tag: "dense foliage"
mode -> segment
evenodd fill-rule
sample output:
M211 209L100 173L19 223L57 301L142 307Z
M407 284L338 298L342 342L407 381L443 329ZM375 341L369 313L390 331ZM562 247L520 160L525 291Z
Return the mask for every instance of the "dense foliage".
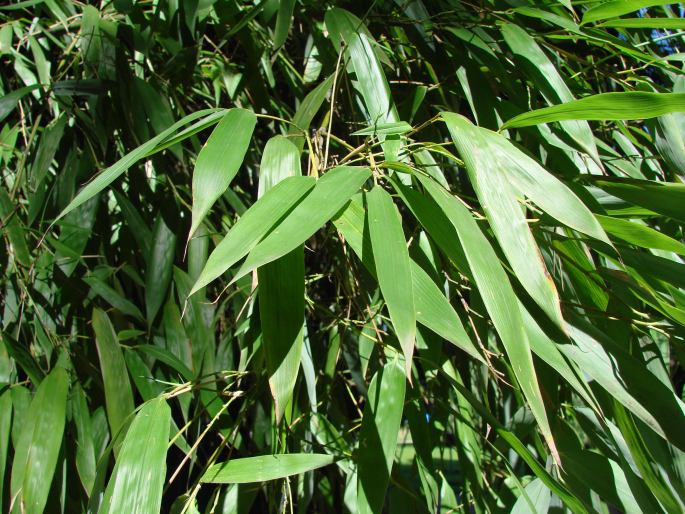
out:
M338 3L303 0L118 0L89 4L68 0L28 0L0 6L0 184L2 339L0 346L0 510L15 512L394 512L682 512L685 507L685 411L683 402L685 335L685 145L684 21L678 7L661 1L407 0Z

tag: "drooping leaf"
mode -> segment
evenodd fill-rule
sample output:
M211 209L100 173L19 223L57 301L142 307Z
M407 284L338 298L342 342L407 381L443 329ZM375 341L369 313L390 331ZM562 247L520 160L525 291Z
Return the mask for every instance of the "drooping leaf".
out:
M106 313L97 308L93 310L92 321L104 387L106 408L112 440L129 425L127 419L134 409L134 402L125 361L115 331Z
M389 314L405 358L406 374L410 381L416 333L416 319L410 259L399 214L388 192L377 186L366 194L368 213L368 224L371 244L373 251L379 285L388 308Z
M558 295L556 288L546 268L521 206L516 197L516 193L505 173L507 164L512 159L506 154L501 155L488 139L466 119L452 113L442 113L456 147L464 160L469 175L498 242L511 265L517 278L535 301L558 325L563 326L563 322Z
M330 170L318 180L312 192L289 213L287 217L268 234L251 252L232 280L234 282L254 269L277 259L302 244L332 217L362 185L370 176L370 169L359 167L341 166Z
M273 41L273 47L276 49L280 48L286 41L293 19L293 13L296 1L297 0L279 0L279 4Z
M30 266L31 261L30 254L26 240L26 236L18 217L18 206L14 204L7 193L4 188L0 187L0 221L2 224L2 231L11 246L16 262L26 267Z
M374 513L378 514L382 512L385 495L391 475L404 403L406 383L404 371L397 361L390 361L374 375L368 390L368 398L363 414L358 453L357 490L358 507L360 514Z
M574 97L559 71L535 40L521 26L508 23L502 26L501 31L506 42L530 78L537 87L549 105L553 105L572 101ZM562 122L561 126L576 143L584 151L595 161L599 161L598 151L594 140L594 136L588 123L584 121L571 120Z
M218 277L251 251L289 211L303 199L315 185L314 179L310 177L291 177L280 182L271 189L243 214L221 242L210 255L204 268L191 290L191 295Z
M278 259L258 268L257 272L259 288L258 293L260 319L271 392L275 403L276 421L280 421L287 404L291 400L300 364L300 357L302 353L305 307L304 299L305 289L304 247L301 245ZM301 175L299 149L285 137L277 136L269 140L265 148L260 168L259 191L261 196L275 185L288 177Z
M164 398L157 398L145 404L136 415L121 446L112 475L105 491L99 512L103 514L125 512L159 512L161 508L163 487L165 479L167 446L171 419L171 411Z
M492 248L468 210L455 198L442 189L430 179L419 177L423 186L444 212L457 231L480 294L512 363L512 367L518 381L553 455L556 455L556 448L545 409L530 351L529 343L523 328L523 323L515 295L507 277Z
M236 108L228 110L224 116L215 128L198 155L193 174L193 198L192 221L188 239L190 239L212 206L228 187L241 166L249 145L256 122L256 116L250 111Z
M175 233L167 226L162 216L158 215L154 225L152 240L151 252L147 259L147 266L145 276L145 295L146 315L148 326L152 325L159 310L165 301L167 292L172 276L176 242L177 238Z
M65 369L57 367L41 382L32 401L18 442L15 449L11 478L11 493L14 500L14 512L42 512L47 502L53 475L54 475L62 442L66 416L66 403L69 386L69 378Z
M187 124L201 118L211 119L212 123L217 117L212 115L217 111L210 109L195 112L183 118L167 129L127 154L114 164L97 175L87 184L80 191L62 211L57 217L57 220L63 217L75 208L89 200L108 186L129 168L138 161L144 157L155 151L156 147L162 143L182 127Z
M336 46L349 52L350 65L357 78L357 86L366 106L369 121L373 123L390 123L399 121L392 99L386 77L382 70L380 62L372 46L372 39L362 21L351 13L341 8L335 8L328 10L325 16L326 25Z
M411 260L412 286L417 321L478 360L484 360L480 354L466 332L457 314L447 299L428 275L415 261ZM366 215L361 194L354 196L344 210L333 220L336 227L342 234L346 242L360 258L368 270L372 273L377 272L370 241L364 242L364 239L369 237L368 231L364 230Z

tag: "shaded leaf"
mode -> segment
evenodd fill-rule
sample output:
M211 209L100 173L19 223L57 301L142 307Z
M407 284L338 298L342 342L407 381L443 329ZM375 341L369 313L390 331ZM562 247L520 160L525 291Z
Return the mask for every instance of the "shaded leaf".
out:
M66 371L58 366L41 382L32 401L18 442L15 449L11 478L11 491L14 502L13 512L42 512L47 502L53 475L55 470L62 441L66 417L66 402L69 385L69 379Z

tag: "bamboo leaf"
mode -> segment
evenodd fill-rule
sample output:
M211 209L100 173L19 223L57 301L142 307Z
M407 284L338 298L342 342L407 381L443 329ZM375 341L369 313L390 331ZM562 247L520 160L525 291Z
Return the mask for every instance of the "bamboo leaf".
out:
M370 169L358 167L341 166L330 170L318 180L312 192L289 213L286 218L252 250L241 267L233 278L232 283L258 267L273 261L291 251L302 244L341 209L347 201L362 185L371 176Z
M572 101L574 97L566 84L557 68L550 60L534 39L521 26L510 24L504 24L501 29L505 40L530 78L540 91L548 104L553 105ZM583 121L572 120L563 122L561 126L583 151L592 157L595 162L599 163L599 157L593 134L588 123Z
M430 195L442 209L458 233L460 240L480 294L510 359L516 377L554 457L558 461L558 455L545 409L530 351L529 342L523 329L523 323L515 295L506 275L492 248L467 209L456 199L431 180L420 176L419 180Z
M12 249L16 262L26 267L30 266L31 258L23 228L18 218L18 207L10 198L4 188L0 187L0 220L3 233L7 239Z
M535 301L559 326L563 326L563 322L558 295L556 288L544 264L539 250L527 223L524 212L515 195L515 191L505 173L505 166L512 160L508 154L500 155L487 138L474 126L464 118L452 113L442 113L456 147L463 159L472 182L495 235L517 278Z
M459 317L450 303L428 275L415 261L411 260L412 284L417 321L459 348L480 361L484 360L467 334ZM361 194L354 196L344 210L336 216L333 221L336 227L342 234L345 240L372 274L376 274L376 266L369 239L366 220L366 212L363 205Z
M311 191L315 184L314 178L309 177L291 177L280 182L267 192L243 214L221 242L210 255L204 268L190 292L190 296L217 278L247 254L281 221L283 217Z
M12 512L42 512L46 505L61 446L66 418L66 403L69 386L69 379L66 371L58 366L41 382L31 403L19 440L15 449L11 478L11 494L14 499L14 507Z
M598 215L597 218L604 229L611 235L629 243L646 248L650 248L673 252L685 256L685 245L674 239L637 221L633 221L601 215Z
M507 181L545 212L567 226L611 245L608 237L594 215L576 195L573 191L560 180L543 168L540 164L520 150L500 134L483 128L472 126L466 122L463 118L459 118L462 127L466 124L467 130L476 131L480 137L488 159L496 163L496 167L501 170Z
M99 513L144 512L155 513L160 511L162 503L162 495L166 469L166 457L171 419L171 411L164 398L157 398L145 404L140 410L131 424L122 445L110 480L105 491Z
M23 87L5 94L0 99L0 124L14 110L22 98L33 91L41 87L40 83L24 87Z
M172 278L176 241L176 235L166 224L162 216L158 214L153 231L151 252L148 257L145 278L145 295L146 315L148 326L152 326L155 318L166 298L167 291Z
M593 184L612 195L632 204L637 205L680 221L685 223L685 184L607 177L603 177L593 181Z
M277 15L273 41L273 47L276 49L280 48L285 42L292 24L294 7L295 7L296 0L279 0L278 12Z
M354 132L349 135L353 136L364 136L387 135L400 135L411 131L412 127L407 122L399 121L400 122L384 123L379 123Z
M155 151L157 146L161 144L168 138L182 127L189 123L204 117L213 119L212 114L215 110L209 109L195 112L183 118L167 129L127 154L114 164L97 175L87 184L80 191L62 211L57 217L55 221L60 219L74 209L92 198L107 187L129 168L141 159Z
M382 70L380 62L372 46L375 43L366 29L362 21L351 13L341 8L335 8L328 10L325 16L326 26L337 48L348 48L350 59L350 65L357 78L357 87L365 103L369 122L374 123L390 123L399 121L390 93L386 77Z
M289 454L271 455L234 459L211 466L202 477L200 482L219 483L250 483L263 482L300 474L326 466L334 462L334 456L323 454Z
M502 125L501 130L567 120L596 120L600 121L617 120L632 120L653 118L673 112L685 112L685 93L656 93L636 91L632 92L622 92L602 93L575 100L571 100L561 104L535 110L515 116Z
M257 269L259 289L258 294L260 319L271 392L275 402L275 412L278 424L292 396L300 365L300 357L302 353L305 307L304 301L305 289L304 246L300 245L282 257ZM267 142L261 162L259 188L260 196L287 177L301 175L299 149L284 136L276 136Z
M668 4L672 2L665 0L611 0L593 6L584 13L582 21L584 24L604 19L617 17L643 8Z
M405 376L401 366L396 360L387 364L375 374L369 387L367 402L364 409L357 460L358 470L357 500L360 514L374 513L381 514L384 500L391 475L404 403L406 385Z
M0 396L0 410L3 414L0 420L0 499L4 498L3 494L6 475L8 470L7 465L7 458L9 454L9 446L11 430L13 408L12 403L11 390L5 390Z
M331 75L322 82L305 96L292 119L295 128L290 130L290 135L293 135L293 142L301 152L304 145L305 139L303 135L301 135L301 131L307 131L314 117L320 109L334 81L334 75Z
M680 18L659 18L648 17L644 18L623 18L606 21L599 24L600 27L613 28L656 29L664 30L671 29L680 30L685 29L685 20Z
M624 352L615 344L601 343L597 339L599 333L575 319L573 326L569 326L569 332L575 344L558 344L559 349L573 361L618 401L659 435L682 450L685 446L685 435L677 427L685 423L685 404L666 386L661 382L637 360Z
M366 196L368 212L368 222L370 238L376 266L376 275L389 312L390 317L405 358L406 376L411 382L411 368L416 336L416 320L410 260L399 213L388 193L376 185Z
M92 321L96 339L96 343L104 387L106 409L112 440L121 432L126 430L128 416L134 411L134 402L125 361L115 331L106 313L98 309L93 309Z
M250 111L236 108L228 110L224 116L215 128L197 157L192 181L193 197L192 222L188 238L190 239L212 206L228 187L241 166L249 145L256 122L256 116Z

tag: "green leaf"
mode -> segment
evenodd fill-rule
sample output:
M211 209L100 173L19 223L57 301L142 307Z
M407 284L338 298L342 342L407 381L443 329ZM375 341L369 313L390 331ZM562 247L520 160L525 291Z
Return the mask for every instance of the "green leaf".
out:
M96 477L96 457L93 436L93 428L85 394L81 386L77 385L74 389L71 401L72 414L77 433L76 456L76 466L79 477L84 488L89 497L93 488Z
M539 479L565 503L569 506L572 512L587 513L588 511L580 501L574 496L541 465L524 443L512 432L506 429L488 409L478 399L472 392L465 387L459 376L447 360L443 366L443 372L451 384L468 402L474 409L497 433L522 459Z
M545 409L530 351L529 342L523 328L523 322L516 298L507 276L490 244L467 209L456 199L430 179L419 176L419 180L426 190L439 206L456 229L481 297L510 359L514 373L557 463L558 456Z
M628 354L615 343L611 343L596 330L579 320L574 320L573 326L569 326L569 332L575 344L559 344L558 348L570 359L576 362L581 369L601 386L613 397L659 435L682 450L685 449L685 434L677 428L685 422L685 404L665 385L660 381L639 361ZM604 339L601 343L598 338Z
M127 419L134 409L134 402L125 361L114 329L106 313L99 309L93 309L92 321L96 342L104 388L106 408L112 439L116 438L120 431L124 431L127 424Z
M625 28L648 29L657 29L661 30L672 29L680 30L685 29L685 19L677 18L660 18L647 17L643 18L625 18L606 21L598 25L601 27L612 28Z
M67 117L63 115L46 127L42 135L31 170L32 185L39 185L44 179L48 171L58 149L66 126Z
M146 315L148 327L152 325L157 314L165 300L172 276L176 242L176 235L166 224L162 216L158 214L153 231L151 251L148 257L145 278L145 295Z
M137 512L156 513L161 511L162 495L166 472L166 457L171 419L171 411L164 398L157 398L145 404L140 410L133 421L122 444L111 478L105 491L99 513L103 514L129 512Z
M302 454L289 454L271 455L234 459L211 466L200 480L206 483L253 483L269 481L311 471L333 463L335 459L332 455L320 454Z
M22 98L31 92L41 87L41 84L33 84L10 92L1 97L0 98L0 122L1 124L16 107Z
M62 219L58 223L60 227L60 236L57 244L54 243L58 240L53 240L53 244L56 248L55 257L56 262L64 274L68 277L73 273L82 258L83 252L90 237L95 221L99 205L99 195L96 195L88 201L73 210Z
M239 170L250 143L253 131L256 124L256 117L253 112L237 108L229 110L215 128L198 155L196 160L192 183L193 197L192 222L188 238L190 239L215 202L229 186L232 180Z
M3 493L7 470L7 459L9 452L9 445L11 430L13 408L12 403L11 390L5 390L0 396L0 411L3 415L0 418L0 499L4 498Z
M210 255L205 266L192 289L190 296L224 273L233 265L250 252L271 229L279 223L287 213L305 197L312 189L316 183L312 177L290 177L280 182L268 191L243 214L221 242Z
M387 123L379 123L354 132L349 135L354 136L364 136L387 135L397 135L404 134L412 130L411 125L403 121Z
M280 48L286 41L293 19L293 13L296 1L297 0L279 0L279 3L273 40L272 44L274 49Z
M639 221L634 221L600 215L597 215L597 218L604 229L611 235L629 243L646 248L657 249L676 253L685 256L685 245L678 241L662 233L643 224Z
M259 311L263 342L269 378L269 384L275 403L276 423L280 421L287 405L292 397L298 373L303 340L305 307L304 299L305 287L304 246L300 245L293 250L276 260L258 268L258 288ZM299 152L298 148L286 138L281 135L270 139L264 150L260 167L259 190L261 196L275 185L288 177L301 175Z
M108 285L96 275L92 274L83 278L83 280L90 288L92 292L102 298L113 307L123 313L143 321L143 315L135 304L124 298L114 289Z
M501 30L505 41L517 58L519 63L527 73L527 78L533 82L549 105L553 105L572 101L574 98L556 66L550 60L535 40L521 26L510 24L503 24ZM561 126L576 143L584 151L599 164L599 157L591 128L587 122L571 120L562 122Z
M594 185L614 196L633 204L637 205L680 221L685 223L685 184L610 177L602 177L592 181Z
M448 300L429 276L415 261L411 260L412 286L417 321L473 357L484 363L484 360L467 334L458 315ZM361 193L354 196L344 210L334 218L334 224L344 238L372 275L376 273L376 267L366 226L366 216Z
M97 175L84 187L79 192L63 210L57 217L55 221L58 220L74 209L92 198L108 186L136 162L155 151L157 147L184 125L203 117L214 120L215 116L211 115L216 112L214 109L208 109L195 112L185 117L167 129L127 154L114 164Z
M357 478L357 497L359 513L364 514L370 513L381 514L387 487L390 479L404 405L406 382L401 365L396 360L387 364L374 375L369 386L368 399L364 409L357 458L358 465Z
M333 169L324 174L317 182L311 193L304 198L250 253L232 280L232 283L258 267L273 261L291 251L303 243L319 229L342 208L347 201L363 184L372 175L368 168L341 166Z
M346 10L337 7L329 10L325 16L326 26L337 49L342 52L341 47L349 52L351 69L355 73L357 80L356 87L359 91L365 104L369 122L374 123L390 123L399 121L391 95L389 86L379 60L372 46L375 42L361 20Z
M61 446L66 418L66 403L69 384L68 374L63 368L57 367L41 382L31 403L14 455L11 478L11 494L14 501L14 508L12 512L42 512L46 505Z
M368 223L371 244L376 266L376 274L383 297L387 305L390 317L405 358L405 370L407 377L411 382L411 370L416 334L416 320L410 261L400 215L389 194L379 186L375 186L366 196L368 212Z
M447 125L453 140L466 166L467 171L495 235L517 278L535 301L558 326L563 326L563 319L556 287L549 274L528 224L522 207L516 197L515 191L507 177L506 170L512 159L508 154L499 151L502 147L493 145L490 138L484 137L483 133L462 116L443 112L441 115Z
M314 117L320 109L334 81L334 75L331 75L306 95L299 106L293 117L292 121L296 128L291 129L289 133L292 137L293 143L297 146L300 151L303 149L305 138L301 135L301 131L307 131Z
M135 346L135 350L146 354L168 365L176 371L187 381L192 381L194 377L191 371L178 357L168 350L152 345L139 344Z
M4 187L0 187L0 220L2 231L11 246L14 256L15 261L25 267L29 267L32 263L23 227L18 218L19 206L11 200Z
M599 3L593 6L584 13L582 21L583 24L593 22L599 20L617 17L647 7L657 6L671 4L669 0L613 0Z
M542 210L568 227L610 244L610 240L593 214L568 186L545 169L535 160L520 150L500 134L486 129L470 125L463 118L459 118L462 128L466 125L467 131L476 131L481 138L489 161L493 161L505 179L521 193L531 200ZM453 114L450 118L455 119Z
M599 121L618 120L635 120L652 118L674 112L685 112L685 93L663 93L641 92L622 92L602 93L521 114L512 118L502 125L501 130L567 120L595 120Z

